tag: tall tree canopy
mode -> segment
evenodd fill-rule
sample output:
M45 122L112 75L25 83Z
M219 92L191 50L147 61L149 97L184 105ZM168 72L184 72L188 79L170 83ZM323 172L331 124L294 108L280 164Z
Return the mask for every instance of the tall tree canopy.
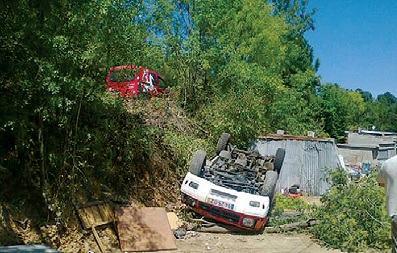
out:
M197 112L204 126L217 136L223 131L230 132L243 142L261 133L281 128L296 134L310 130L321 130L321 125L317 122L315 92L320 83L312 65L313 59L312 49L303 36L304 32L309 29L308 25L310 14L305 13L305 18L298 21L297 17L306 11L306 3L295 2L293 8L279 10L272 4L256 1L221 1L215 2L195 1L179 6L180 16L188 16L186 30L189 35L181 44L175 44L175 40L171 35L168 41L170 52L167 64L173 72L172 76L179 77L179 98L183 107L192 112ZM286 93L295 99L284 99ZM294 23L290 18L294 15Z

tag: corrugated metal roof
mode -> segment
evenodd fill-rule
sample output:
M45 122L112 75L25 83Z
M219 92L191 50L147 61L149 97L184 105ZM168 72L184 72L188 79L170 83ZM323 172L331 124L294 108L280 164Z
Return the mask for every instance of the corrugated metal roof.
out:
M305 141L303 140L310 141L329 142L335 142L334 139L330 138L323 138L307 136L297 136L293 135L277 134L265 134L267 135L260 136L259 139L265 139L284 140L300 140Z
M378 135L384 136L388 136L392 135L390 136L396 135L397 137L397 133L393 132L376 131L364 130L360 130L357 132L361 134Z
M338 147L343 148L360 149L376 149L380 146L376 144L337 144Z
M277 188L278 192L282 189L287 188L295 184L299 184L301 189L307 194L317 196L324 194L329 189L330 185L326 182L326 178L330 169L337 169L340 165L336 146L333 139L322 139L310 137L306 137L296 136L294 139L293 136L277 135L271 135L271 136L259 138L254 145L253 149L257 150L261 155L275 154L278 148L284 148L286 153Z
M396 148L396 143L392 142L393 143L388 143L370 144L337 144L337 147L343 148L360 149L374 149L385 148L392 149Z

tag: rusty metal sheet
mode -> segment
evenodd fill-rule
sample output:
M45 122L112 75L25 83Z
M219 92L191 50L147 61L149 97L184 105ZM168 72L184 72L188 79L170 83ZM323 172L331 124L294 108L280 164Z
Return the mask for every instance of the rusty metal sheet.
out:
M80 205L76 206L77 212L80 219L85 230L86 229L91 229L91 227L93 227L108 224L114 222L114 213L112 208L109 203L106 203L98 201L99 202L94 202L82 205Z
M117 224L117 230L118 232L121 250L124 252L148 251L169 250L177 249L175 239L169 224L165 208L157 207L123 207L115 209L115 213Z

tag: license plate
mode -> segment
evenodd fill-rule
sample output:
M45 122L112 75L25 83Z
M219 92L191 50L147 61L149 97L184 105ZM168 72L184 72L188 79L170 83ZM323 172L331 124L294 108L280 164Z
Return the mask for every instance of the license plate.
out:
M234 209L234 204L219 200L211 198L207 198L206 202L214 205L217 206L224 208L226 208L232 210Z

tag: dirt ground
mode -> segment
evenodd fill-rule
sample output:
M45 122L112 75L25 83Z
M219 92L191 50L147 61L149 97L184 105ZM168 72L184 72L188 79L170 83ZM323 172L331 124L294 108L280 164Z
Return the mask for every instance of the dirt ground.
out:
M178 239L176 242L178 249L175 251L165 251L168 253L197 253L205 252L228 253L232 252L257 253L309 253L339 253L342 251L323 248L307 235L303 234L293 234L289 235L283 234L264 234L252 235L230 234L199 233L189 236L184 239Z
M231 232L222 232L215 233L188 231L182 239L175 239L177 249L170 251L156 251L159 253L198 253L204 252L227 253L233 252L252 253L313 253L340 253L340 250L328 249L322 246L307 234L294 232L288 233L268 233L248 235ZM100 251L92 232L82 233L80 226L70 230L61 237L57 236L57 231L55 226L50 226L44 227L37 231L31 229L31 225L28 221L26 228L22 228L10 218L9 223L17 237L23 240L23 244L38 243L45 241L49 246L54 245L60 252L77 252L81 253L92 252L99 253ZM106 252L121 253L119 242L115 230L112 226L106 225L97 228L99 237L104 246ZM308 202L318 204L320 199L313 198L311 199L304 199ZM0 243L4 239L0 232ZM369 251L365 253L375 253L380 251Z
M343 251L324 248L310 238L310 235L302 234L259 234L251 235L241 234L219 233L195 232L189 232L184 239L176 239L177 250L161 251L156 251L156 253L204 253L208 252L223 253L239 252L248 253L330 253L340 253ZM59 249L63 252L78 252L85 253L90 250L96 253L100 252L93 238L82 243L80 240L80 245L64 245ZM112 238L113 244L111 248L107 247L111 245L108 241L110 239L102 233L101 238L106 246L106 252L121 252L118 243L114 243L114 238Z
M159 251L155 251L155 253L207 253L211 252L218 253L229 253L233 252L250 253L338 253L343 251L323 247L308 235L303 233L279 234L274 233L270 234L265 233L252 235L241 234L221 233L191 232L186 235L184 239L176 239L177 250ZM99 253L100 251L96 244L94 239L90 238L89 240L74 244L67 243L58 249L62 252L76 252L85 253L89 251ZM114 253L121 252L116 238L111 238L107 236L101 230L100 235L103 242L106 246L106 252ZM385 253L390 251L383 251L369 250L364 253Z

